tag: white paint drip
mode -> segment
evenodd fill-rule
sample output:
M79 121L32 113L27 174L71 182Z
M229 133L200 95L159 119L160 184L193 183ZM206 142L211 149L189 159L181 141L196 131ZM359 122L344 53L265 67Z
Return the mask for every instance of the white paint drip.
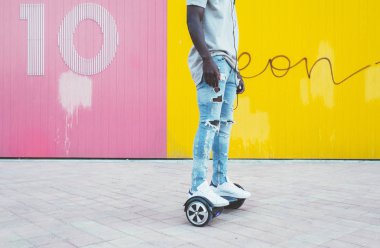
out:
M365 98L367 102L378 100L380 99L380 80L379 82L380 74L380 67L373 67L367 70L365 77Z
M73 117L75 112L76 118L78 123L78 111L79 107L86 108L91 107L92 97L92 81L89 77L83 76L78 75L71 71L67 71L69 72L62 73L59 79L59 98L61 105L66 112L65 144L66 154L70 153L69 152L70 146L70 141L68 133L69 129L71 129L73 125Z

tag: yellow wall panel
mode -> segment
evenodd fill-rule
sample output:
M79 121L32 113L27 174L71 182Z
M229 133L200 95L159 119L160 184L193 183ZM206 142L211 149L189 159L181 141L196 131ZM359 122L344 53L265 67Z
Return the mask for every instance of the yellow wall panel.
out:
M380 2L376 0L348 1L309 0L265 1L237 0L236 4L240 29L240 41L239 54L243 54L239 61L242 75L246 77L246 92L239 97L239 104L234 116L236 123L233 127L230 150L230 157L235 158L348 158L371 159L380 158L380 64L375 64L380 62L380 22L377 17L380 12ZM192 146L198 122L198 114L195 86L191 79L187 63L187 57L191 44L186 25L186 2L171 0L168 7L168 134L167 146L168 157L175 158L192 157ZM248 52L252 58L248 65Z

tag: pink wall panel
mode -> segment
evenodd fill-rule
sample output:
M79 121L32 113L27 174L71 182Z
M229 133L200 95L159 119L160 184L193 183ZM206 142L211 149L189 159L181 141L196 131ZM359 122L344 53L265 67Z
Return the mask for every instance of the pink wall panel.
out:
M110 65L100 73L88 76L72 72L61 56L58 43L58 33L64 17L78 4L88 2L71 0L53 1L42 0L36 1L28 1L2 0L0 4L0 151L0 157L63 157L162 158L166 157L166 0L114 0L110 1L100 0L89 1L103 6L115 18L119 39L116 54ZM44 75L38 76L27 75L28 41L27 20L20 20L20 6L24 3L43 3L45 8L44 59ZM95 21L87 19L77 26L74 37L74 43L77 51L83 58L93 58L103 46L103 35L100 27Z

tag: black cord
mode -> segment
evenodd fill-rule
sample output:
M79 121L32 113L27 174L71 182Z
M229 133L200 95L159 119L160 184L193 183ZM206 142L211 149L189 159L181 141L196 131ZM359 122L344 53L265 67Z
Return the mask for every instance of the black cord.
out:
M233 25L233 37L235 53L235 67L234 69L236 74L237 72L237 60L238 52L236 46L236 37L235 32L236 24L236 20L234 19L235 5L236 0L231 0L232 9L231 14L232 21ZM239 98L239 94L235 94L237 95L237 104L235 108L234 109L235 111L238 107L239 103L238 98ZM236 82L235 83L236 85Z

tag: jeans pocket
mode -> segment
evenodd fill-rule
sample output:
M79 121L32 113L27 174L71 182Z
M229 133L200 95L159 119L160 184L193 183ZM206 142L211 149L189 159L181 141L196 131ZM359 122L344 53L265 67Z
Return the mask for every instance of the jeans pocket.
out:
M207 88L208 87L213 88L208 84L207 83L203 78L203 77L202 75L202 80L196 85L196 89L199 90L203 88Z

